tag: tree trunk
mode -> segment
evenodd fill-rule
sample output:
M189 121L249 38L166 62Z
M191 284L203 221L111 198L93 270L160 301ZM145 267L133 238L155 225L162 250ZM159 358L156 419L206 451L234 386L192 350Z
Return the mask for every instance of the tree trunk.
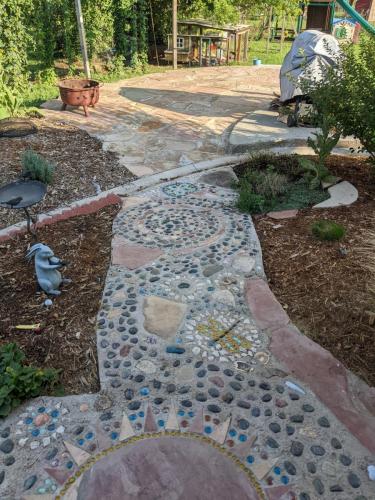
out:
M87 49L85 32L82 13L81 4L80 0L75 0L76 12L78 26L79 32L81 49L83 60L85 74L87 79L91 78L90 68L89 65Z
M173 11L173 31L172 29L173 35L173 64L173 69L177 69L177 62L178 64L177 55L177 0L173 0L173 5L172 3Z
M270 41L271 36L272 20L272 13L273 9L274 8L270 7L269 18L268 24L267 39L266 53L268 54L269 53Z
M280 52L282 52L284 47L285 35L285 31L286 17L284 13L283 12L282 21L281 33L280 44Z

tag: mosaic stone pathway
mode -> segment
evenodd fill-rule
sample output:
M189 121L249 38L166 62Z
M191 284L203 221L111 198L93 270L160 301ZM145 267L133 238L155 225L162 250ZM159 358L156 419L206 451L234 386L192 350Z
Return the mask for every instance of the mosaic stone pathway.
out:
M235 193L222 185L230 185L231 171L226 170L164 184L123 200L123 208L115 220L113 230L112 263L108 272L97 329L99 371L102 389L99 394L65 398L39 398L24 405L3 423L0 429L0 499L50 500L62 498L72 500L110 499L171 500L183 499L312 500L318 499L370 500L375 498L375 483L369 480L366 467L375 461L374 418L360 409L361 400L357 399L357 408L347 402L348 394L342 387L349 380L343 367L327 353L298 333L289 323L288 317L269 291L265 282L260 245L250 216L240 214L233 208Z

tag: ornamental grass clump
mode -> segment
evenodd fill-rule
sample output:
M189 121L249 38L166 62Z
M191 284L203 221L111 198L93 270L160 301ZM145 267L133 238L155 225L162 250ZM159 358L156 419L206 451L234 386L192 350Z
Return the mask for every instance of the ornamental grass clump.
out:
M344 236L346 232L345 228L341 225L333 221L329 220L319 220L312 223L311 227L311 231L314 236L318 239L322 241L336 241L341 240Z
M23 153L21 160L22 165L23 169L22 173L23 177L34 180L36 180L48 185L52 183L55 168L53 164L37 153L31 150L28 150Z

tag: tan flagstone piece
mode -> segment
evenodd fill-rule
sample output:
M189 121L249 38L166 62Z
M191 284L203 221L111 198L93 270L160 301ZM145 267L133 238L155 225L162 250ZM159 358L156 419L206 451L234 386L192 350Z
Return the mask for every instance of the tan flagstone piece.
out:
M165 427L167 431L168 430L179 430L179 426L176 413L174 402L172 400L167 422Z
M83 465L91 456L91 455L84 450L75 446L70 443L64 440L64 444L75 462L79 466Z
M123 414L123 415L120 432L119 441L123 441L135 435L134 430L130 422L126 413Z
M231 415L227 420L218 425L214 430L210 437L214 440L220 444L224 444L228 430L231 420Z

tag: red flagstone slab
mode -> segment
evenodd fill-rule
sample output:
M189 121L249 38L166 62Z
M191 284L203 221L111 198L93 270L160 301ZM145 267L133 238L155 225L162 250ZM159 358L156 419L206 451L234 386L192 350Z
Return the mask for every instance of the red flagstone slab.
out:
M199 407L196 412L196 414L193 420L189 430L191 432L201 434L203 433L203 407Z
M63 469L65 470L54 468L46 468L44 469L58 484L63 485L69 478L72 474L74 472L69 470Z
M250 311L254 318L258 326L262 329L271 330L285 326L289 323L289 318L273 294L265 281L259 278L247 280L245 287L245 295Z
M276 211L275 211L267 213L267 216L273 219L279 220L291 218L297 217L296 216L299 210L295 209L290 209L292 210Z
M336 416L366 448L375 454L375 417L361 413L359 407L354 405L350 396L346 369L332 354L290 326L273 331L270 351L280 361L301 381L308 385L316 395Z
M115 451L100 460L84 473L78 489L77 500L107 499L130 500L150 500L154 499L171 500L228 500L232 499L245 500L259 500L259 496L245 472L235 465L233 461L215 448L198 440L179 437L162 437L143 440Z
M150 248L134 245L129 245L125 239L119 236L115 235L112 241L112 264L124 266L131 270L136 269L148 263L153 261L164 253L159 248Z
M152 408L150 404L147 407L144 428L144 432L156 432L158 429L153 414Z

